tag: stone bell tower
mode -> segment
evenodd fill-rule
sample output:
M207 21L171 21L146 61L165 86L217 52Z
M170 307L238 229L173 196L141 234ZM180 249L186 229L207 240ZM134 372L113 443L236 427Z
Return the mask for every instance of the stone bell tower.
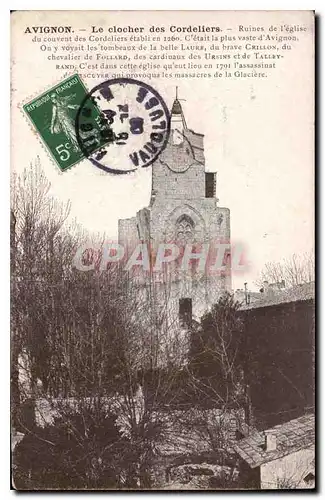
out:
M150 243L151 248L158 248L159 243L172 242L183 247L188 244L199 245L217 242L230 243L230 210L218 206L216 195L216 173L205 171L203 135L188 128L180 101L176 95L171 111L171 131L167 146L152 166L152 192L149 206L139 211L133 219L119 220L119 240L123 245L132 238ZM227 273L212 272L208 269L199 276L192 272L177 272L171 276L168 285L168 294L169 300L181 321L186 320L192 316L197 319L213 304L224 291L231 289L230 262L226 261ZM166 284L162 281L159 286L166 291Z

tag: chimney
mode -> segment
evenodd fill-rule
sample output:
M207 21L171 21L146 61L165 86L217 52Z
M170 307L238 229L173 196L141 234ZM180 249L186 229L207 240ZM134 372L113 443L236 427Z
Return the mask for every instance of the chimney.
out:
M263 291L265 295L269 296L271 292L271 288L270 283L266 280L264 281L263 282Z
M266 430L264 431L265 437L265 450L268 451L272 451L276 450L277 444L277 437L273 430Z
M249 305L250 301L250 294L248 292L247 286L247 282L245 282L244 285L245 301L246 305Z

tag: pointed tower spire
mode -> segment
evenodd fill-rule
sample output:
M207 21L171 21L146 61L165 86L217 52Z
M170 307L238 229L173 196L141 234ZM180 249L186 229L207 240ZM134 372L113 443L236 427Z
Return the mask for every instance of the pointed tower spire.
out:
M179 99L178 98L178 86L176 86L176 94L175 99L172 106L171 113L172 117L172 121L179 122L177 123L182 122L182 129L186 129L186 123L181 104Z

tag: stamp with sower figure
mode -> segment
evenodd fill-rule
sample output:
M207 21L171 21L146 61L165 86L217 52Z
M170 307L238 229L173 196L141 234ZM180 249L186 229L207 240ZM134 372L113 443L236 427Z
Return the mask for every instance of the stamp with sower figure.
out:
M157 91L147 84L133 79L122 78L105 81L88 92L80 77L76 74L68 78L32 100L23 106L24 111L36 129L42 141L62 172L86 158L94 165L107 172L117 174L132 172L140 167L147 167L155 161L166 146L170 131L170 118L168 109L164 101Z
M75 74L43 93L26 104L23 105L23 109L37 131L43 143L62 172L81 161L85 157L79 146L76 135L75 120L81 103L87 94L87 90L79 76ZM90 103L90 112L93 119L92 126L93 130L92 134L97 136L97 142L92 144L93 151L99 148L110 140L110 132L105 121L104 121L98 108L94 103ZM80 133L85 140L89 133L87 130L81 130Z

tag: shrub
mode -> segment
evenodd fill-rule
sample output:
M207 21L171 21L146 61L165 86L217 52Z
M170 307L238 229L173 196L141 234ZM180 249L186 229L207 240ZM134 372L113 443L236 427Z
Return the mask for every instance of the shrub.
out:
M54 419L54 423L43 428L34 428L33 432L29 432L15 448L13 459L14 469L13 477L15 488L23 490L34 489L114 489L120 487L127 487L132 481L132 473L129 469L129 465L132 461L132 451L127 440L122 437L116 425L116 417L102 410L91 408L83 408L82 411L66 410L63 415Z

